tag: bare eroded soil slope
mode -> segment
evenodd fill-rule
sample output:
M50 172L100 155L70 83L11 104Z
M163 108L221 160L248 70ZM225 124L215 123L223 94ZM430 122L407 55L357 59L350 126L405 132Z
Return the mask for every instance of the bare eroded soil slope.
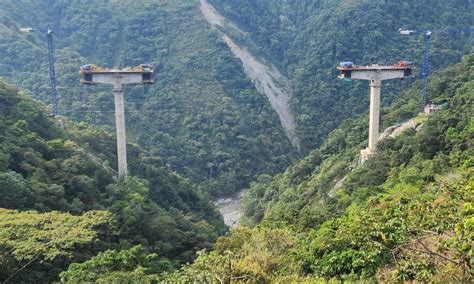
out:
M238 45L222 28L227 28L231 29L235 32L242 34L243 32L237 27L229 22L217 12L215 8L206 0L201 0L200 8L207 21L214 27L220 28L220 32L223 40L229 47L234 55L242 61L244 70L254 83L257 90L266 96L272 107L278 114L281 124L288 138L296 149L300 152L300 140L295 133L295 120L289 108L290 91L289 82L279 71L273 64L267 63L262 59L258 59L246 48Z

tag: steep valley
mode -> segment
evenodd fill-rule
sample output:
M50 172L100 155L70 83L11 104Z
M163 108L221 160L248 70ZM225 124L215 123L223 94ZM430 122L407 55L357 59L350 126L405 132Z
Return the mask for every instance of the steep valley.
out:
M272 106L257 90L251 80L244 72L244 67L204 19L197 1L189 0L177 3L172 1L147 1L144 6L117 1L97 3L97 7L59 1L50 6L41 1L33 3L26 10L19 2L7 1L0 8L5 15L0 21L7 29L1 29L0 53L5 55L0 62L3 67L0 75L10 79L44 101L50 101L47 76L46 43L42 33L21 34L18 29L25 26L50 25L56 29L54 40L56 50L60 114L71 117L77 121L85 121L114 132L113 100L110 89L104 86L89 88L80 86L77 71L82 64L91 63L109 67L119 64L123 66L135 66L142 63L152 63L156 68L156 83L149 87L129 87L125 93L126 121L129 141L140 145L163 159L171 168L198 184L216 196L230 194L247 187L257 174L273 174L283 170L296 156L297 151L293 149ZM33 19L28 17L29 8L39 11ZM291 125L291 119L285 119L285 125ZM132 9L136 14L127 14Z
M0 283L296 283L471 283L474 279L473 266L474 170L474 32L474 2L464 0L416 1L328 0L323 1L253 0L113 0L81 1L59 0L0 0ZM118 178L114 96L110 85L80 85L79 68L85 64L119 68L149 63L154 69L153 85L128 85L124 88L129 176ZM369 82L338 80L338 63L349 60L357 64L393 64L401 60L414 61L414 77L383 82L379 129L386 129L378 143L376 154L364 163L359 163L360 150L368 146ZM430 59L429 102L444 107L429 116L419 115L422 90L423 40L422 34L402 35L400 29L432 29L428 54ZM50 116L51 92L46 35L47 28L52 28L58 97L58 117ZM20 32L25 27L35 28L29 32Z

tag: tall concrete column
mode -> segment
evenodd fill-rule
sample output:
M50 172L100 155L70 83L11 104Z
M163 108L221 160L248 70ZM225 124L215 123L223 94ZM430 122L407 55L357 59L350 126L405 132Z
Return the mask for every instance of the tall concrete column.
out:
M126 178L128 172L127 167L126 144L125 120L124 107L124 96L122 86L120 79L117 78L116 83L114 83L114 89L113 89L115 101L115 114L116 128L117 144L118 166L119 178L121 179Z
M114 98L115 104L115 115L116 125L117 147L118 169L119 179L126 179L128 174L127 166L126 143L125 118L124 109L124 95L122 86L126 84L136 84L134 83L151 84L154 82L154 74L153 67L147 64L141 64L136 67L129 67L121 69L114 69L102 68L92 64L85 64L80 69L80 73L82 76L81 83L94 85L97 84L102 84L113 85Z
M383 80L396 79L402 79L411 76L412 72L412 63L405 61L400 61L399 63L392 65L384 65L374 64L370 66L365 66L355 65L351 62L341 62L337 69L342 71L338 78L345 79L349 79L370 80L370 94L369 139L368 147L362 150L360 162L363 162L376 153L379 134L379 118L380 110L381 88L381 83Z
M372 79L370 85L370 106L369 129L369 144L368 148L369 150L369 154L374 154L376 150L379 132L379 123L380 103L381 83L381 79Z

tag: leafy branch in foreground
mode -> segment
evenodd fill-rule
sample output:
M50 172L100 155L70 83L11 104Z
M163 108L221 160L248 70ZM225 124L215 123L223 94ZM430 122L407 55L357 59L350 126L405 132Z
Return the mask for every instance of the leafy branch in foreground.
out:
M0 209L0 270L3 271L0 275L0 280L6 282L35 261L37 260L46 261L52 261L56 259L71 259L76 255L79 248L84 247L98 241L101 235L108 234L112 227L114 220L112 213L105 211L92 211L84 213L82 216L75 216L70 214L57 212L39 213L32 211L21 212L16 210Z

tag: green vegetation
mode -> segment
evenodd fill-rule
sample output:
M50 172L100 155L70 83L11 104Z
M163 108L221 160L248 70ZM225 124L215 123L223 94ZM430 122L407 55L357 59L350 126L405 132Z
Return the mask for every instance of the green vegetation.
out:
M214 195L230 193L246 187L260 174L273 175L282 171L293 161L295 156L274 112L265 98L257 92L243 71L242 65L201 15L198 0L174 1L100 1L93 5L62 0L28 2L28 10L21 2L6 0L0 9L0 53L4 55L1 62L0 75L9 78L44 101L49 101L45 36L39 33L21 34L17 30L23 26L51 27L56 30L55 40L61 112L74 119L113 129L113 102L109 87L84 88L79 85L77 71L82 64L91 63L106 66L125 66L151 62L156 68L156 83L149 87L130 87L126 89L128 138L160 158L173 169ZM468 28L474 25L470 1L449 0L430 4L422 3L375 1L342 1L336 0L302 3L287 1L234 1L212 0L213 5L245 32L245 36L230 33L235 40L276 65L290 80L293 90L292 107L305 154L320 146L330 132L339 126L342 121L365 113L368 100L366 85L360 82L350 86L337 80L335 67L338 62L348 60L363 64L378 62L392 63L402 59L413 59L420 67L422 41L420 37L401 36L398 28ZM457 61L472 47L472 36L464 34L438 34L433 35L431 54L433 70ZM412 79L401 82L390 82L384 85L384 103L394 101L394 91L412 84ZM37 11L33 17L29 14L31 10Z
M136 246L128 250L117 251L115 250L109 250L99 253L98 255L83 263L70 265L67 271L61 273L61 281L66 283L73 282L77 283L86 281L90 283L92 282L97 283L133 283L137 281L149 283L155 278L151 273L157 273L165 271L170 268L170 263L164 260L160 260L156 254L150 254L141 246Z
M151 253L156 253L161 257L156 260L167 262L172 266L192 260L197 250L204 248L211 248L218 235L226 231L222 220L212 204L208 195L194 186L187 180L168 170L159 159L151 157L135 145L128 145L131 154L130 164L131 176L125 181L115 181L116 172L109 166L115 163L115 142L112 136L83 123L75 124L63 118L59 121L48 117L44 106L0 79L0 138L0 208L27 210L37 210L23 212L1 209L0 232L0 282L13 276L10 281L21 282L52 281L72 262L85 260L108 248L124 249L140 244ZM77 217L62 213L40 213L36 212L62 211L82 216Z
M263 95L259 94L244 73L241 64L204 19L195 0L177 1L97 1L92 4L62 0L56 1L35 1L27 4L8 0L1 3L0 12L6 16L0 18L0 52L3 56L0 75L9 78L23 88L30 90L37 98L49 102L49 81L47 75L46 39L42 33L20 34L19 28L25 26L51 27L55 30L56 66L58 76L59 112L78 121L85 121L102 127L111 132L114 130L113 99L110 86L81 87L77 73L81 64L92 63L106 67L119 66L135 66L142 63L151 63L156 67L155 85L127 87L125 92L127 136L129 140L148 150L153 156L159 156L173 170L190 179L201 188L215 195L231 193L248 186L257 173L275 174L285 169L294 156L276 115ZM30 16L32 10L36 11L34 18Z
M245 32L245 36L238 39L245 44L254 52L263 56L275 64L291 80L293 89L292 106L298 124L298 135L302 140L302 145L306 153L319 146L331 131L338 127L343 120L362 114L367 111L368 100L366 83L358 82L350 85L336 78L337 73L335 67L340 61L352 61L358 64L387 63L392 64L402 60L413 60L418 67L422 67L422 36L403 36L398 33L399 28L414 29L466 29L474 27L474 19L472 15L473 3L467 1L451 0L434 2L420 1L380 1L364 0L352 1L330 0L323 1L249 0L236 1L218 0L209 0L221 14L236 24ZM465 33L443 33L433 32L430 52L432 68L436 69L459 61L461 56L469 52L473 42L473 36ZM383 99L387 103L394 100L396 92L412 84L412 79L405 82L385 81Z
M243 34L227 31L235 41L279 68L288 77L292 90L291 104L305 157L299 161L266 98L257 92L239 61L201 15L198 0L128 1L2 1L0 7L0 75L33 94L37 101L0 78L0 282L18 283L81 282L207 282L234 283L243 282L396 281L473 282L473 224L474 216L473 143L474 52L430 79L431 102L448 103L445 109L429 117L419 116L420 83L410 80L389 82L384 87L381 128L415 117L417 127L380 143L380 153L362 165L358 165L359 150L366 146L368 87L362 82L345 83L336 79L336 63L347 60L362 64L391 62L421 58L421 38L399 36L398 28L466 28L474 26L473 3L463 0L426 2L354 1L209 0L218 11L243 30ZM152 86L126 87L129 179L116 179L113 101L109 86L80 87L77 69L88 62L107 67L153 63L157 79ZM472 48L472 34L433 34L431 54L434 71L457 61ZM48 108L39 101L49 101L45 35L41 33L20 34L19 27L54 28L60 113L58 118L47 117ZM249 187L244 202L244 225L221 238L227 231L211 199Z
M275 177L261 176L258 183L253 184L248 194L245 211L247 222L255 228L237 228L228 236L218 239L214 251L201 253L195 262L165 279L179 280L200 279L211 282L221 279L237 282L251 281L255 282L343 280L353 281L362 280L391 282L400 281L471 282L474 276L472 240L474 236L473 220L474 184L473 176L474 90L474 51L456 65L445 70L432 79L433 99L442 99L449 101L449 108L430 116L415 130L407 130L401 136L384 140L379 153L361 166L353 164L366 137L353 136L360 124L360 120L348 121L330 135L327 142L282 174ZM405 111L396 106L413 93L409 90L392 106L384 110L385 117L397 121L401 112L417 109L416 103L410 103ZM346 175L339 188L333 187Z
M51 278L61 270L61 262L66 263L83 255L87 255L93 244L97 246L99 235L106 235L112 226L113 218L112 214L106 211L90 211L81 216L74 216L66 213L52 212L42 214L32 211L21 212L14 210L0 209L0 279L6 281L11 280L29 282L35 282L45 276L41 273L46 273ZM37 272L28 265L36 266L39 261L53 265L49 271Z
M265 223L254 229L238 228L229 236L218 240L215 251L201 254L195 262L167 279L186 281L190 279L204 279L209 282L219 279L231 279L236 282L248 280L254 282L317 280L374 280L390 282L414 280L420 281L457 282L469 282L473 276L472 241L473 233L472 222L474 215L471 208L473 199L473 180L466 184L466 175L473 175L470 171L440 177L425 187L418 188L410 184L400 184L393 190L372 197L364 204L351 206L339 217L330 218L321 225L296 232L292 226L284 226L275 222Z

